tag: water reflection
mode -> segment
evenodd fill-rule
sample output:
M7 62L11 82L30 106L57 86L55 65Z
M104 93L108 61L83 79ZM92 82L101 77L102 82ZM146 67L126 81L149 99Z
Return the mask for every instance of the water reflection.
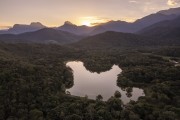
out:
M78 61L71 61L73 62L68 62L66 65L70 67L73 71L74 79L74 86L71 88L66 90L69 91L72 95L79 96L83 96L83 98L86 94L89 98L94 99L95 99L98 94L100 94L103 96L103 100L106 100L113 96L116 90L117 90L121 93L122 97L121 98L124 103L126 103L130 101L130 99L136 101L139 97L144 95L143 90L138 88L128 88L123 91L120 87L116 86L117 76L117 75L121 73L123 71L116 65L112 66L112 69L108 71L100 73L101 74L96 73L92 73L85 68L82 62Z

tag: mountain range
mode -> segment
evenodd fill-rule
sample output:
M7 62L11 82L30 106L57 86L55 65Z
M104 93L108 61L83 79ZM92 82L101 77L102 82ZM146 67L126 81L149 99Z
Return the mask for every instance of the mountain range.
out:
M141 30L136 33L128 33L116 32L112 31L106 32L92 36L85 38L75 43L71 44L72 46L80 48L99 49L106 48L127 47L133 47L152 46L159 46L180 45L180 16L176 18L171 20L166 20L156 23L145 28Z
M61 26L53 28L48 28L40 23L38 22L31 23L30 25L24 25L16 24L11 28L6 31L0 31L2 33L4 33L0 35L0 41L14 43L18 42L29 43L35 42L36 43L45 43L66 44L70 44L76 47L90 47L96 48L104 46L109 47L117 46L122 47L122 46L127 47L137 46L158 45L180 45L180 8L171 8L173 9L159 11L159 12L149 15L137 20L133 23L129 23L124 21L111 21L95 26L91 27L85 26L78 26L67 21Z
M149 26L162 21L166 20L170 20L174 19L180 15L180 8L171 8L171 9L159 11L159 12L152 14L149 15L135 21L136 22L131 23L119 20L117 21L113 21L113 20L106 23L100 24L92 27L84 26L86 25L78 26L77 25L70 23L72 22L67 21L61 26L54 28L55 29L68 32L79 35L94 35L108 31L124 32L129 33L135 33ZM26 32L30 32L38 30L47 27L38 22L34 22L29 25L26 25L16 24L11 28L6 31L0 31L0 34L20 34Z
M85 25L79 26L76 25L71 23L72 22L67 21L63 24L65 25L60 26L55 29L60 30L68 32L79 35L87 35L95 28L86 26Z
M161 41L161 44L170 44L175 45L180 44L180 16L172 20L167 20L156 23L141 30L136 33L140 35L142 36L151 37L158 39L158 41Z
M31 42L36 43L45 43L62 44L66 44L75 42L81 39L82 39L82 37L68 32L57 30L50 28L44 28L37 31L29 32L28 32L20 34L14 35L16 34L6 34L0 35L0 41L14 43L33 43Z
M11 28L9 28L9 29L5 31L6 30L0 31L0 34L21 34L22 33L36 31L47 27L43 25L39 22L33 22L29 25L21 24L16 24Z

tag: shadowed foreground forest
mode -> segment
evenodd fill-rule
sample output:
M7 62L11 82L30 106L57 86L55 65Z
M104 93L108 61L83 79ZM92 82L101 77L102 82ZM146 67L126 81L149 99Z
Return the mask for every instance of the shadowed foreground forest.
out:
M10 44L0 43L0 120L176 120L180 119L180 66L173 61L180 62L180 47L174 46L169 47L139 48L109 49L95 50L88 50L73 48L68 46L31 44ZM73 96L65 92L67 88L71 88L73 85L73 72L70 68L66 66L66 61L79 60L84 62L84 66L90 71L99 73L110 69L115 64L122 68L123 72L118 75L117 85L122 87L131 93L131 88L137 86L143 89L146 95L141 97L136 101L131 101L127 104L124 104L121 99L121 94L117 92L109 99L107 101L103 101L103 96L98 95L95 100L88 99L88 96L80 97Z

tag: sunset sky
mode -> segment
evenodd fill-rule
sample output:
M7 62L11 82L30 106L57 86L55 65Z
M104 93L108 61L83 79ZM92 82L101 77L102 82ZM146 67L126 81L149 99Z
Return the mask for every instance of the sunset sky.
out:
M160 10L165 9L176 7L180 7L180 0L0 0L0 28L6 28L16 23L21 24L29 24L32 22L40 22L45 25L50 26L58 26L62 25L66 20L70 21L75 24L80 25L84 24L89 25L105 22L111 20L123 20L131 22L146 15L156 12Z

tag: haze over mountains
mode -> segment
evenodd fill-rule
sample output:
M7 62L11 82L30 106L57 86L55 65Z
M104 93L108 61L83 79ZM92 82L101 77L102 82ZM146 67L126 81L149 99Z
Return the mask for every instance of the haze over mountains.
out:
M82 37L68 32L57 30L50 28L45 28L41 29L37 31L32 32L28 32L20 34L15 35L13 34L6 34L0 35L0 40L3 40L4 42L17 43L15 42L24 43L33 43L31 42L38 43L47 43L62 44L66 44L75 42L81 39Z
M169 32L172 31L170 30L176 29L180 27L180 16L172 20L167 20L156 23L145 28L139 31L138 34L141 34L146 36L150 36L163 37L163 35L167 36L169 34L173 34Z
M33 22L29 25L21 24L16 24L11 28L10 28L6 31L2 30L4 31L0 31L0 34L21 34L22 33L36 31L47 27L43 25L39 22Z
M152 37L158 39L158 41L162 44L175 45L179 45L180 43L180 16L172 20L167 20L156 23L143 29L138 32L137 33L137 34L148 37Z
M78 43L85 46L92 45L99 46L96 44L102 44L110 46L114 45L125 46L136 46L164 44L164 45L168 44L173 45L180 44L180 8L171 8L173 9L159 11L159 12L149 15L137 20L133 23L129 23L124 21L110 21L106 23L100 24L96 26L90 27L84 25L80 26L75 25L68 21L67 21L61 26L53 28L48 28L40 23L39 22L33 23L29 25L24 25L16 24L11 28L6 31L0 31L1 35L0 36L0 41L7 42L23 42L27 43L31 42L42 43L51 43L64 44L68 44L76 42L82 40ZM87 37L91 35L93 37ZM113 32L106 32L111 31Z
M80 26L78 26L74 24L70 23L72 22L66 21L64 24L64 25L57 27L57 30L60 30L65 31L79 35L87 35L95 28L93 27L89 27L84 25Z
M96 48L106 48L125 47L130 47L145 46L149 46L176 45L180 45L180 16L174 19L170 20L166 20L159 22L158 22L143 29L134 34L130 33L114 32L115 31L107 32L103 33L89 37L79 41L79 42L72 44L73 46L77 47L93 49Z
M171 8L171 9L159 11L159 12L152 14L149 15L135 21L136 22L130 23L120 20L118 21L113 21L113 20L106 23L100 24L96 26L90 27L84 25L80 26L75 25L68 21L65 22L64 25L58 27L53 29L55 29L65 31L75 34L80 35L93 35L109 31L123 32L134 33L146 27L158 22L166 20L170 20L174 19L178 16L180 15L180 8ZM5 32L4 31L0 31L0 34L4 33L9 34L19 34L21 33L35 31L47 27L38 22L34 22L29 25L26 25L16 24Z

